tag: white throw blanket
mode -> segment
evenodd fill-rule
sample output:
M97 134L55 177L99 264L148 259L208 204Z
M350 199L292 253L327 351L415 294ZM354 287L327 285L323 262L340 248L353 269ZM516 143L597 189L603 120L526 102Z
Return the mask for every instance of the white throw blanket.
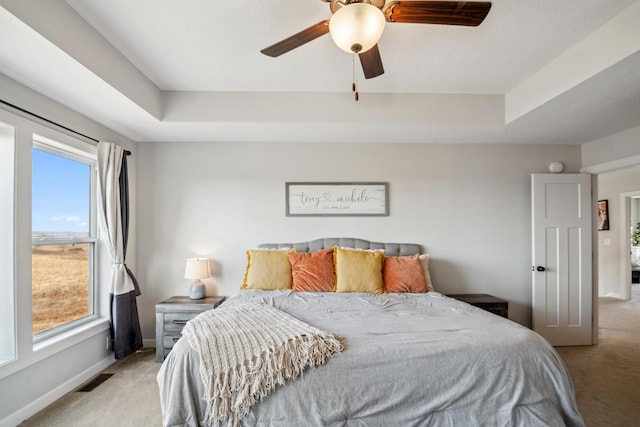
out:
M205 419L207 425L216 425L227 417L231 426L237 424L255 403L287 380L296 379L304 369L323 364L327 359L343 349L341 339L332 333L313 327L265 303L258 302L229 307L223 307L203 313L187 323L182 333L187 336L189 343L201 355L200 372L204 384L207 407Z

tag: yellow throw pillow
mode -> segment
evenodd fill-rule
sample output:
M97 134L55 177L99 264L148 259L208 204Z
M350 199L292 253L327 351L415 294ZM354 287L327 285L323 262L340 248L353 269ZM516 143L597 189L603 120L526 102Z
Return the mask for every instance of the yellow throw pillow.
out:
M336 292L355 292L384 293L384 284L382 276L382 271L385 253L384 251L370 251L340 248L336 247L334 250L334 259L336 275Z
M283 290L292 289L292 278L291 265L289 261L288 254L296 250L291 249L279 250L247 250L248 261L245 276L241 289Z

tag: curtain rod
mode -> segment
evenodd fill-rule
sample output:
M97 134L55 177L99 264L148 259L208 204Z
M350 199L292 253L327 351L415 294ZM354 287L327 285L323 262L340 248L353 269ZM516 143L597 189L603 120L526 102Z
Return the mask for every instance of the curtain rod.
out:
M0 99L0 103L10 107L24 113L39 119L48 123L85 138L93 141L99 144L99 140L96 139L74 130L44 117L15 105L4 100ZM124 154L128 156L132 153L128 150L124 150Z

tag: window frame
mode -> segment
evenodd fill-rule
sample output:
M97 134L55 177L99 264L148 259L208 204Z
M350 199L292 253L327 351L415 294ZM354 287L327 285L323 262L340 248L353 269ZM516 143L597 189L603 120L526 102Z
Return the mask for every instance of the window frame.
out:
M0 105L0 121L14 129L13 138L13 160L7 160L13 163L13 175L9 175L10 185L13 189L13 208L8 207L13 223L11 236L12 258L8 262L13 272L10 280L0 282L4 294L8 292L13 306L12 325L6 324L0 326L0 334L8 327L11 333L13 359L0 361L0 380L26 369L68 349L102 335L109 339L108 332L110 328L108 298L107 299L110 260L101 243L96 244L95 256L97 282L93 284L98 311L96 319L68 329L37 343L33 343L31 284L32 220L31 214L32 192L31 186L33 135L36 134L64 144L71 150L77 150L79 154L86 153L97 158L97 145L94 140L73 134L63 128L58 129L47 122L22 111ZM98 228L98 243L102 239Z
M16 192L15 179L16 137L17 127L0 116L0 194L6 196L7 200L3 200L0 210L0 231L7 237L0 242L0 299L0 334L2 335L0 345L0 366L6 365L15 361L17 357L16 308L15 281L15 240Z
M60 141L61 138L52 139L39 133L33 132L32 153L35 149L70 160L89 165L89 236L63 238L57 237L44 237L34 238L32 233L32 246L87 244L89 248L88 297L89 314L82 317L33 335L33 344L40 344L51 338L98 319L97 276L96 271L98 238L97 215L97 154Z

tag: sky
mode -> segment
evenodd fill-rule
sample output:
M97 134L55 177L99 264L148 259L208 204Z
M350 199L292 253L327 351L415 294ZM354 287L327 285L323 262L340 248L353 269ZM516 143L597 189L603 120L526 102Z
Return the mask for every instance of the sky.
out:
M32 177L32 232L56 232L89 233L90 193L89 189L90 181L90 166L79 162L39 150L33 149L32 160L33 164Z

